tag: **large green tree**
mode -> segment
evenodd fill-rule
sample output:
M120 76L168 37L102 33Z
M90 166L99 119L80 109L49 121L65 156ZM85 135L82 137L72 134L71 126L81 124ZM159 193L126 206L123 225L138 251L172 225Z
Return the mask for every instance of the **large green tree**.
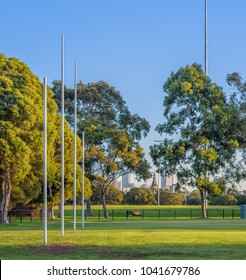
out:
M206 218L206 193L216 195L220 194L223 190L224 186L220 177L227 168L232 165L239 143L236 136L238 129L238 123L239 117L238 110L228 102L225 95L220 87L213 83L203 72L201 66L195 64L179 69L176 73L172 73L163 86L166 95L164 99L164 123L158 125L156 129L159 133L168 136L158 145L151 146L151 155L155 164L161 168L173 174L177 174L179 184L186 184L195 187L199 190L202 202L202 216Z
M42 183L39 178L42 176L42 146L39 145L42 143L42 85L36 76L30 70L26 65L15 58L8 58L1 54L0 57L0 159L0 176L1 190L0 194L2 219L3 223L8 223L7 215L10 204L13 206L18 202L27 203L39 194ZM51 107L56 105L49 99L48 105Z
M54 218L54 212L53 210L55 205L60 205L61 197L61 118L60 114L49 114L48 117L48 171L47 181L48 193L48 215ZM64 175L64 199L66 200L73 199L74 169L74 152L73 148L74 142L74 135L72 130L66 121L65 123L64 136L64 166L65 170ZM81 167L82 149L81 139L77 136L77 156L76 175L77 173L76 182L76 195L80 197L82 196L82 169ZM85 177L84 194L85 198L89 199L92 194L91 184L88 178ZM43 192L41 192L39 197L34 201L37 203L42 202L43 198ZM55 111L57 111L57 107Z
M230 188L232 190L236 190L239 183L246 179L246 120L246 82L242 78L239 73L235 72L228 75L227 78L227 82L233 91L231 95L230 102L239 113L239 119L236 119L234 124L238 129L237 134L236 132L237 140L239 143L239 150L237 156L237 160L234 164L236 168L229 168L226 174L227 181L231 181Z
M43 86L38 77L33 74L27 65L14 58L8 58L1 54L0 57L0 182L1 186L0 193L0 206L1 220L4 224L9 222L7 217L9 208L20 202L25 204L33 202L38 202L42 203L43 177ZM53 92L48 88L47 110L48 114L48 199L50 208L56 203L58 203L60 192L60 136L61 118L57 111L57 105L53 99ZM72 194L73 168L73 132L66 122L65 127L65 198L71 198ZM78 179L77 181L78 191L81 191L81 168L78 166ZM78 138L78 162L81 158L81 143ZM90 182L86 181L86 189L89 197L91 195Z
M150 167L145 158L144 152L139 143L139 139L146 136L150 128L149 123L145 119L140 117L136 114L131 114L128 109L125 102L119 92L113 87L102 81L95 83L90 83L86 85L79 83L78 88L78 128L80 136L85 131L86 147L86 171L90 176L95 175L92 179L94 186L100 186L105 218L108 216L106 206L106 194L107 190L114 180L118 178L127 172L134 171L138 177L146 180L152 176L149 171ZM73 91L67 88L65 92L67 108L66 113L68 121L73 125L73 104ZM53 89L56 94L56 98L58 105L60 98L60 83L55 80ZM97 180L100 176L104 180Z

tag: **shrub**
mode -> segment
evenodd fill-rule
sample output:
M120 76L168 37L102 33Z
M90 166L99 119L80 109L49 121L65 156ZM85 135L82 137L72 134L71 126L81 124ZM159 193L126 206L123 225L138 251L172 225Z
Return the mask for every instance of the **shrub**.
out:
M241 205L246 204L246 195L235 195L235 197L237 200L237 205Z
M201 205L201 197L199 192L195 191L196 192L192 192L188 197L187 195L186 204L189 205Z
M184 201L184 197L183 194L179 193L175 193L171 192L168 190L160 190L160 204L163 205L182 205Z
M227 194L223 194L225 195L220 195L222 196L212 198L211 202L209 203L212 205L237 205L237 199L233 196L235 195Z

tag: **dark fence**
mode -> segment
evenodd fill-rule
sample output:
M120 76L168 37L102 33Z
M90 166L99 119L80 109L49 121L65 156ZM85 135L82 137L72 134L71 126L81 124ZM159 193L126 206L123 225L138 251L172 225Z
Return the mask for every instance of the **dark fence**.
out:
M111 220L154 220L177 219L201 219L202 217L201 209L195 209L184 208L180 209L135 209L133 210L129 209L125 210L121 209L117 210L109 210L108 215ZM240 209L207 209L207 218L210 219L214 218L225 219L231 219L240 218ZM98 219L99 221L104 219L104 214L103 210L92 210L92 216L84 216L88 220Z
M108 220L136 221L139 220L157 220L194 219L198 219L202 218L201 213L201 209L188 208L176 209L134 209L134 210L130 209L118 209L108 210ZM38 221L42 222L43 218L42 210L11 210L7 212L8 221L11 225L11 223L32 223L33 221L38 222ZM228 209L225 208L221 209L207 209L207 219L231 219L240 218L240 209ZM85 211L85 220L90 221L101 221L105 220L103 210L92 210L92 216L87 216ZM73 210L65 210L65 217L66 221L73 221ZM81 210L77 210L77 220L81 219ZM0 223L3 224L3 214L0 210ZM55 216L58 216L58 211L55 211ZM53 220L50 216L49 220Z
M9 224L10 224L14 222L22 223L24 222L28 222L32 223L34 221L32 220L41 221L43 220L43 211L41 210L10 210L5 212L5 216L7 213L7 217ZM4 218L3 211L0 211L0 223L3 224ZM50 219L52 219L51 217Z

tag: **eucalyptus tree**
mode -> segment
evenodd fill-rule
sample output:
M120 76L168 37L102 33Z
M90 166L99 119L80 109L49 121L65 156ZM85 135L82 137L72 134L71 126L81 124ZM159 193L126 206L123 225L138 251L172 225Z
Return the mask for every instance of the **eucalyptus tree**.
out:
M234 163L235 168L229 168L225 175L228 181L230 181L230 190L236 190L239 183L246 179L246 120L246 83L243 79L239 73L235 72L227 75L227 84L231 87L232 91L230 99L231 104L239 114L239 118L234 119L234 126L238 128L236 136L239 143L239 150L237 154L237 159Z
M139 143L142 137L146 137L147 133L149 132L150 126L147 120L135 114L130 113L119 91L105 82L101 81L94 83L89 83L85 85L80 82L78 86L78 130L80 135L85 131L86 147L85 160L86 168L86 172L91 179L94 186L100 186L105 219L108 217L105 198L107 190L114 180L126 173L132 171L136 172L137 177L145 180L151 177L149 170L151 165L146 161L144 152ZM66 89L65 94L65 102L69 103L66 112L71 126L73 123L73 111L69 105L73 99L71 89ZM56 101L60 99L59 94L59 82L54 81L54 89Z
M165 83L163 87L166 94L163 102L164 108L164 115L165 121L157 126L156 130L161 134L165 134L166 138L158 145L151 146L151 155L155 164L173 174L177 174L178 181L182 184L187 184L198 189L200 193L202 202L202 216L206 218L206 208L205 197L206 193L217 195L223 191L224 187L220 178L227 167L232 165L239 144L237 136L239 115L234 106L228 102L225 95L220 87L213 83L203 72L201 66L195 64L179 69L176 73L172 73Z

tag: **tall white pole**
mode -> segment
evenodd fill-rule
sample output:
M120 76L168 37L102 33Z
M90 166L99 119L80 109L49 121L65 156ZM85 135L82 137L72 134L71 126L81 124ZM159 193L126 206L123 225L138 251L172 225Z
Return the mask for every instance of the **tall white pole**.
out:
M76 192L76 180L77 174L76 170L77 162L77 125L77 63L75 63L75 72L74 91L74 198L73 196L74 204L74 229L76 232Z
M208 76L208 2L209 1L205 0L205 75ZM203 192L204 196L204 202L206 205L207 201L206 196L207 196L207 192L205 191ZM206 170L206 178L208 177L208 173ZM206 144L206 148L207 150L207 146Z
M61 134L61 206L60 204L61 210L61 234L63 237L64 233L64 34L62 34L61 43L61 113L62 117Z
M85 151L85 141L84 132L82 132L82 146L83 144L82 149L82 229L84 229L84 161L85 155L84 157Z
M47 80L48 79L44 78L44 86L43 90L44 94L44 169L43 188L43 194L44 212L43 210L44 216L44 245L47 245Z
M158 168L158 207L160 204L160 171Z
M208 77L208 2L209 1L205 0L205 73Z

